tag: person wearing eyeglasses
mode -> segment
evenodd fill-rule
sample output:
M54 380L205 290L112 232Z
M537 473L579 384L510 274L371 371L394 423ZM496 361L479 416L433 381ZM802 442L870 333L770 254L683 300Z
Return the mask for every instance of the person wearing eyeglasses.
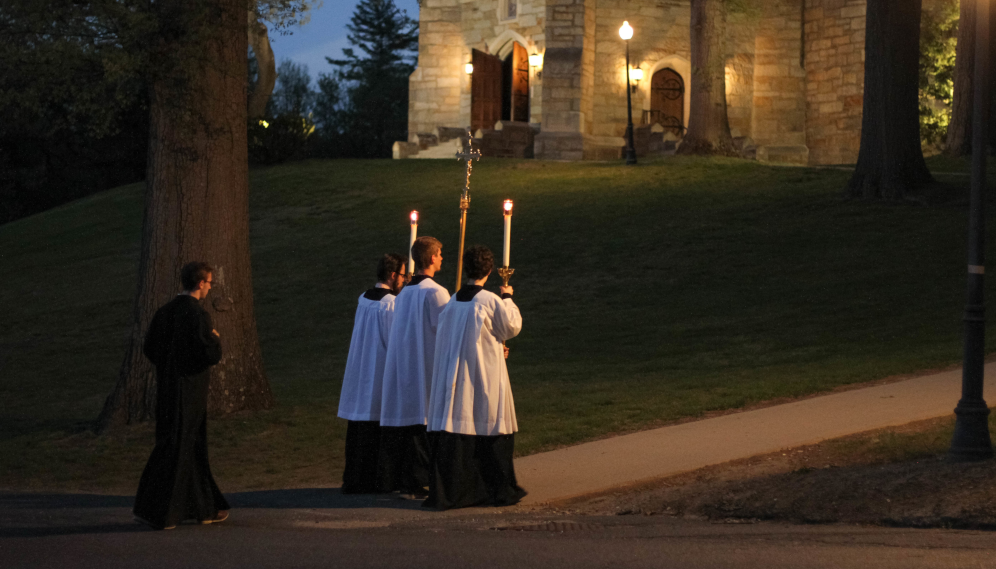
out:
M157 382L156 401L156 443L140 480L133 511L135 520L156 529L172 529L181 521L192 520L205 524L223 522L228 516L229 504L221 493L212 475L208 461L206 427L209 369L221 360L222 348L218 332L214 329L210 315L200 304L212 288L214 270L208 263L191 261L182 268L180 278L184 290L156 312L149 327L143 347L144 354L155 365Z
M400 254L390 253L382 256L377 267L377 283L359 297L340 396L338 417L347 420L345 451L345 464L341 489L342 494L377 493L377 469L380 444L381 384L385 364L387 345L394 318L396 296L401 290L406 274L407 259Z

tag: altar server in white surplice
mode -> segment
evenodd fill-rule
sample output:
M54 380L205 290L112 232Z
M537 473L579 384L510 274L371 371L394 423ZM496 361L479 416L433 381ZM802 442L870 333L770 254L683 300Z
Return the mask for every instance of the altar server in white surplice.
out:
M469 280L450 301L439 317L429 415L428 431L432 442L429 495L423 506L442 509L484 505L502 506L516 503L527 493L517 484L512 459L517 425L503 342L519 334L522 324L519 309L512 300L512 286L500 286L501 297L482 289L494 266L494 256L485 246L473 246L465 252L462 264Z
M380 259L377 269L377 284L359 297L339 403L338 416L348 421L347 426L342 492L346 494L376 492L376 478L380 436L381 384L386 357L387 345L394 316L395 299L404 281L407 259L399 254L386 254Z
M383 380L381 410L381 441L378 465L378 489L384 492L397 491L423 497L427 494L429 455L426 427L427 411L439 314L450 298L446 289L433 280L442 263L442 244L433 237L418 237L411 248L416 273L395 300L395 319L388 344Z

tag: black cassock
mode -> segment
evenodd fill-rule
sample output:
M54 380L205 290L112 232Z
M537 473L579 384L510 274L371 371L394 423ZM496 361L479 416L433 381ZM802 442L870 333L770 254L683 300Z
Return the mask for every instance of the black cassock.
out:
M199 300L187 295L179 295L157 311L150 325L144 345L144 352L157 368L156 444L142 475L135 501L134 514L156 525L166 528L186 519L211 520L222 510L229 510L229 505L215 483L209 467L206 436L206 412L210 367L221 360L221 346L218 337L214 335L210 316L201 306Z

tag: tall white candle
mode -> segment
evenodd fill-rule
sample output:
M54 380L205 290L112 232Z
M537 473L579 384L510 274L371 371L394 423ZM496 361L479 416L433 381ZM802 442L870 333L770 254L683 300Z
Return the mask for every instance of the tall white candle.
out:
M513 204L512 200L505 200L504 205L504 242L503 263L503 267L509 267L510 263L510 236L511 226L512 208Z
M418 217L418 211L413 210L410 215L411 222L410 239L409 247L408 274L411 275L414 270L414 260L412 256L412 247L417 237Z

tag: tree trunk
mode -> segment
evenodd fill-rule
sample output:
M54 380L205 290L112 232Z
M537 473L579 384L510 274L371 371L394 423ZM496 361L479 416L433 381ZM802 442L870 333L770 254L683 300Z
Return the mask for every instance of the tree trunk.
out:
M116 387L108 397L98 422L99 428L148 420L155 416L155 371L142 352L143 338L154 312L180 291L179 272L183 264L199 259L215 266L214 286L204 303L221 337L224 354L221 362L212 368L208 412L215 416L237 411L270 408L274 401L264 372L254 314L249 247L246 106L246 32L245 5L243 0L165 0L154 6L166 32L159 40L158 54L174 54L175 67L154 74L150 82L150 134L143 232L138 288L130 339Z
M725 54L726 14L723 0L692 0L690 33L691 41L691 67L690 104L688 129L678 149L679 154L735 154L727 113L725 78Z
M255 54L258 66L258 75L256 83L252 88L248 104L248 118L260 118L265 115L266 107L274 89L277 77L274 54L271 48L267 27L258 18L255 12L251 10L248 13L248 37L250 46Z
M992 39L996 32L996 5L991 3L989 7L989 12L990 16L989 25L990 34L989 51L990 76L989 101L990 107L988 116L992 119L992 117L996 117L996 72L992 72L992 67L996 62L996 42ZM988 128L989 136L989 148L996 148L996 128Z
M956 49L956 59L951 121L948 126L945 153L951 156L968 156L971 152L971 130L973 107L973 74L975 55L976 1L961 0Z
M847 188L849 196L893 200L902 199L911 191L930 183L932 179L923 157L919 133L918 92L919 41L921 10L921 0L868 0L866 20L866 47L862 127L858 163Z

